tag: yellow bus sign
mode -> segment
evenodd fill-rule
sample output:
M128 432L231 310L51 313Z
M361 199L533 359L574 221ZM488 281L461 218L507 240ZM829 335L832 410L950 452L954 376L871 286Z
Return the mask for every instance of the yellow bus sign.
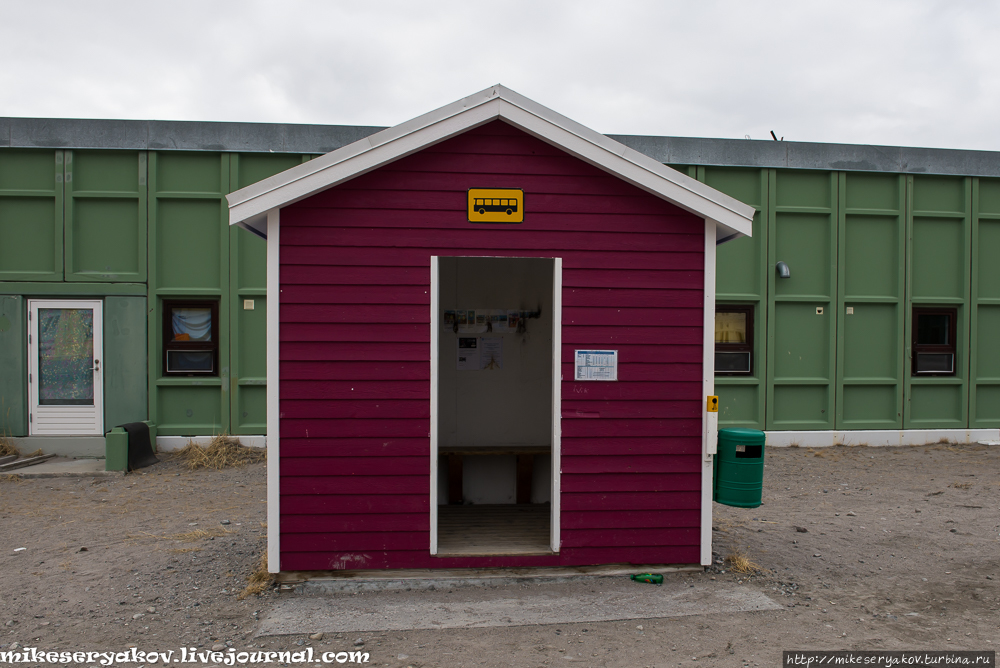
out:
M469 189L468 194L468 221L479 223L522 223L524 218L524 194L522 189Z

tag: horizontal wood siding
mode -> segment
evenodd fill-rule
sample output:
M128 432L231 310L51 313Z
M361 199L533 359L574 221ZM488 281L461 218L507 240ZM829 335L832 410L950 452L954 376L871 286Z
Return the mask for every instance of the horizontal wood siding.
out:
M580 565L602 563L696 563L699 557L703 221L503 123L495 121L286 208L281 215L281 568L285 570ZM430 256L563 257L562 442L562 547L558 556L439 558L429 556L430 306ZM525 222L518 225L469 224L466 217L466 190L480 187L521 188L525 193ZM619 383L574 383L574 348L612 348L620 350Z

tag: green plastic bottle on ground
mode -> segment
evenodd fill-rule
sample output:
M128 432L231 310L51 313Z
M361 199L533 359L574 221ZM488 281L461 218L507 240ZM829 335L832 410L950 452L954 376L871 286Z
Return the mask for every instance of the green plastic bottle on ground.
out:
M643 573L645 574L634 574L630 576L633 581L650 583L662 586L663 578L662 574Z

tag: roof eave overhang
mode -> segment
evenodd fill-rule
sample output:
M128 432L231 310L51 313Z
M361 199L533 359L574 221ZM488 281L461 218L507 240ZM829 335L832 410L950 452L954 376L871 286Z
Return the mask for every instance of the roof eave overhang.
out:
M266 229L267 217L266 213L256 216L253 218L237 222L233 222L229 223L246 230L264 239L268 238Z
M751 235L754 209L704 184L501 86L495 86L486 90L361 140L228 195L231 222L266 238L266 215L269 210L283 207L491 121L500 119L605 171L717 225L719 240Z

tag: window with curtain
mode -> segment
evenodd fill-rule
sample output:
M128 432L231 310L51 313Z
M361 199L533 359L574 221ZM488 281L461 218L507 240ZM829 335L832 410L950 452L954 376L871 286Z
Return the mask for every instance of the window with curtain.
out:
M716 307L715 328L715 375L751 375L753 367L753 305L722 305Z
M196 301L164 300L163 322L164 326L163 342L164 352L163 371L165 375L218 375L218 301Z

